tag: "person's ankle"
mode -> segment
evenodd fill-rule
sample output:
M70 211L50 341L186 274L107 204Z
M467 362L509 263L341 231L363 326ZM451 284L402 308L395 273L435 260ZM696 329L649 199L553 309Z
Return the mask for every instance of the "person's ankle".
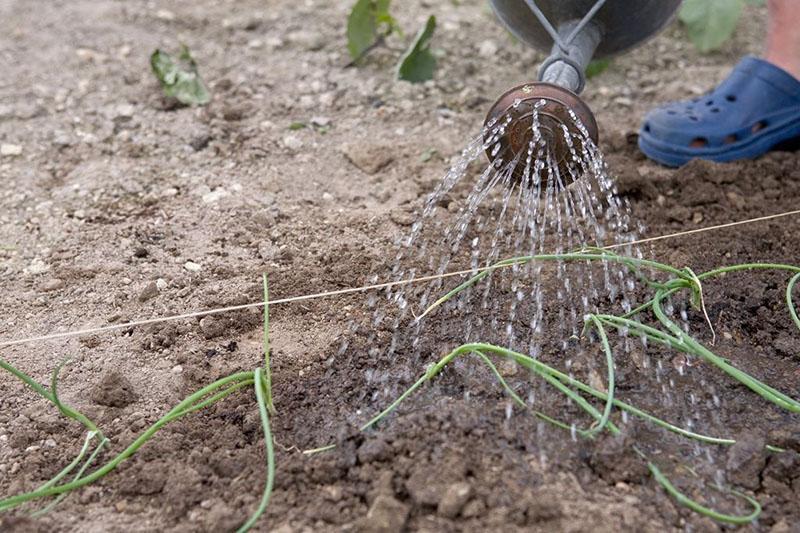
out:
M800 81L800 58L796 57L786 57L782 55L772 54L767 54L764 59L774 65L779 67L793 76Z

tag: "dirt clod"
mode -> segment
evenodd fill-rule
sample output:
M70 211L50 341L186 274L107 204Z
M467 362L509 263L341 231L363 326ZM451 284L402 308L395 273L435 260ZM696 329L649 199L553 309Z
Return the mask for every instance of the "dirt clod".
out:
M50 278L41 283L40 288L41 292L52 292L61 289L65 287L65 283L62 279L56 278Z
M346 158L355 166L364 172L371 175L375 174L386 167L394 161L394 155L396 152L396 147L381 144L353 143L342 146L342 151Z
M105 373L98 383L94 387L91 393L91 398L95 403L103 406L120 408L128 406L137 399L133 386L129 380L121 373L114 371L110 371Z
M728 480L735 485L755 490L760 486L760 475L766 464L767 454L765 450L766 442L761 435L743 435L728 451L726 467Z
M375 461L383 461L389 459L391 455L391 449L384 438L379 435L375 437L366 439L357 450L358 459L360 463L369 463Z
M369 510L365 518L361 520L356 529L361 532L366 533L395 533L403 530L409 515L409 507L405 504L390 496L380 495L375 500Z
M161 461L153 461L144 464L136 471L133 478L130 483L125 485L124 492L131 494L146 495L151 495L159 493L163 490L167 480L163 473L168 469L168 465Z
M781 453L769 455L767 466L763 471L763 477L773 479L777 481L791 486L793 482L800 480L800 453L791 450ZM797 487L800 488L800 483Z
M447 518L454 518L458 516L472 495L472 488L470 484L466 482L460 482L449 485L446 489L439 503L437 511L440 516Z
M410 495L417 504L436 507L438 506L448 486L452 484L463 480L465 472L464 459L458 454L447 456L444 460L433 465L422 463L415 467L405 485Z
M627 433L617 437L607 436L600 439L591 454L590 463L593 470L608 483L615 484L619 482L638 483L648 475L648 470L643 460L634 453L631 448L631 438Z
M200 320L200 328L203 334L206 339L212 339L221 336L225 331L227 326L225 320L214 316L207 316Z
M138 300L143 303L153 298L158 295L159 291L156 281L151 281L143 288L139 295Z
M562 503L553 491L543 489L525 498L526 510L526 514L528 523L540 523L555 520L563 516L563 512Z

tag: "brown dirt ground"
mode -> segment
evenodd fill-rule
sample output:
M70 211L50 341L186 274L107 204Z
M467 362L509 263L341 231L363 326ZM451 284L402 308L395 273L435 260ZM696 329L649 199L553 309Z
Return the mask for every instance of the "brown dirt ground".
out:
M0 338L5 339L258 300L261 271L269 271L274 298L361 285L374 273L387 278L397 237L408 231L409 214L443 174L447 162L476 131L493 97L533 73L541 56L514 42L493 20L483 2L397 2L398 17L406 28L419 26L430 11L440 16L436 46L444 52L436 81L417 86L392 81L392 53L380 51L360 69L348 68L343 33L345 2L226 1L1 0L0 7L0 142L22 146L21 156L0 158L0 247L1 299ZM609 531L718 530L719 526L682 509L663 493L619 441L602 439L595 445L566 442L563 435L520 416L506 420L502 391L464 364L416 397L380 431L360 436L352 428L385 403L385 392L365 378L366 370L379 371L403 385L422 370L403 361L373 361L368 354L366 295L275 306L272 317L278 473L274 499L258 530L301 531L375 530L381 517L416 531ZM676 172L647 162L636 150L634 132L643 113L656 102L706 91L743 53L757 53L765 13L749 7L747 20L722 52L700 57L690 48L676 25L593 80L586 94L601 123L603 149L636 216L656 235L784 211L800 202L800 155L782 152L733 166L695 162ZM264 478L263 444L252 394L244 392L204 413L172 425L104 481L76 493L46 517L32 521L20 513L0 518L0 528L24 531L227 531L239 525L256 504ZM2 350L2 357L45 383L62 358L72 358L61 377L61 397L99 421L118 451L185 394L224 375L259 364L260 316L254 311L200 323L196 320ZM751 444L765 438L794 449L779 459L736 450L757 471L743 482L765 506L756 530L791 531L800 520L800 420L773 409L701 364L688 384L679 379L668 419L679 421L694 416ZM800 342L782 303L785 275L737 274L707 287L711 318L722 336L716 351L794 397L800 396ZM80 446L81 430L5 374L0 376L0 495L31 489L57 471ZM650 250L653 258L700 272L722 264L751 261L800 263L796 217L658 243ZM180 41L190 45L216 97L206 109L168 109L148 69L148 54L156 47L176 49ZM624 394L635 403L659 411L657 397L636 384L633 362L619 361ZM664 457L690 457L696 450L641 428L641 442L663 440ZM309 459L296 452L334 439L340 450ZM287 128L315 117L330 119L330 131ZM455 518L441 501L465 492L465 504ZM435 356L458 341L455 332L427 348ZM702 398L698 413L685 401L691 389ZM201 265L197 273L184 268L187 260ZM544 449L552 460L538 461Z

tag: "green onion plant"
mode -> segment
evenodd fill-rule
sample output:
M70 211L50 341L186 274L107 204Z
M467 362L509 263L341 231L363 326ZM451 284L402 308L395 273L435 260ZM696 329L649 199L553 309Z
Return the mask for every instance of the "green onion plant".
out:
M702 359L769 402L790 413L800 413L800 402L736 367L688 334L672 321L664 310L664 300L678 293L687 292L692 303L712 326L704 306L703 283L730 273L749 270L785 271L789 276L785 300L792 321L800 330L800 318L793 299L793 291L800 278L800 267L782 264L758 263L734 265L699 274L653 261L622 256L605 250L589 248L574 253L527 256L505 260L473 276L434 302L417 320L422 319L462 291L480 282L497 269L537 262L610 262L625 265L654 293L650 300L624 315L592 313L586 317L584 333L593 329L598 335L606 363L606 391L602 391L530 356L499 346L482 343L471 343L460 346L426 369L415 383L384 409L361 426L362 431L372 430L401 404L460 356L473 356L488 368L502 389L526 412L558 428L571 431L572 425L528 406L502 377L492 359L508 359L529 370L532 378L540 379L565 396L594 420L589 427L573 430L582 438L593 439L604 431L616 436L621 432L613 419L616 412L624 412L682 437L709 445L728 446L735 444L735 439L696 433L659 418L617 398L614 357L608 333L635 334L676 351ZM191 394L159 419L123 450L106 458L109 442L97 425L84 415L61 401L57 392L60 366L54 371L49 389L0 358L0 366L37 394L50 402L65 416L83 425L87 431L83 445L75 458L51 479L34 490L0 499L0 513L38 502L44 504L31 511L34 515L45 514L70 493L107 475L154 437L166 425L217 403L247 387L253 387L263 430L267 475L259 505L238 531L244 532L252 528L267 509L275 480L274 444L269 421L276 412L273 404L269 336L269 298L266 274L264 280L264 364L252 371L240 372L221 379ZM761 511L760 503L749 495L733 490L728 493L749 503L751 511L743 515L726 514L707 507L679 491L646 453L634 444L632 451L642 458L656 482L679 503L696 512L723 523L748 524L757 519ZM302 452L307 456L335 450L336 444ZM667 281L655 281L644 275L645 270L668 276ZM769 445L768 451L781 454L781 448Z

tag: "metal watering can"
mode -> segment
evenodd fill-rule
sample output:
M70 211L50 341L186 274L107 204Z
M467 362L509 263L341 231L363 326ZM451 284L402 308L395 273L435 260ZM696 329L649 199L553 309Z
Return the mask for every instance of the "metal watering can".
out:
M570 146L559 132L563 125L577 135L577 125L571 113L580 120L591 139L597 144L599 135L596 120L591 110L578 95L585 87L585 70L591 60L611 57L635 47L657 33L669 23L681 4L681 0L491 0L494 11L501 22L512 34L529 45L543 51L550 51L550 55L539 68L538 80L512 88L499 98L488 114L487 125L503 117L512 118L505 133L500 139L503 150L487 152L492 161L510 149L514 155L526 152L533 136L530 119L534 105L538 104L539 131L551 145L557 162L561 167L571 156ZM524 162L520 161L514 174L520 175Z

